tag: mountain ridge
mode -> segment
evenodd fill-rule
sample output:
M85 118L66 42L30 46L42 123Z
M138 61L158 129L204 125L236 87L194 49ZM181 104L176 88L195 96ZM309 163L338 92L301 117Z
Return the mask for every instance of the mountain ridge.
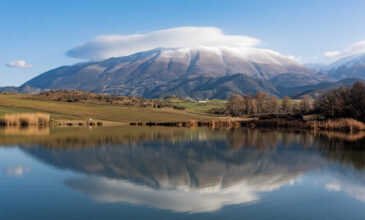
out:
M314 70L318 71L318 74L327 77L337 80L341 80L347 78L359 78L365 80L365 53L359 53L361 54L352 55L340 58L326 65L317 63L311 63L303 65Z
M237 73L239 74L225 76L217 78L199 76L201 77L185 78L173 81L166 85L157 87L146 94L142 97L149 98L160 98L174 95L183 98L206 99L227 99L231 96L237 94L245 95L246 94L254 94L258 92L265 92L271 95L282 97L287 95L293 98L299 98L304 95L316 96L317 95L324 91L342 86L350 87L357 81L365 82L365 80L357 78L345 78L345 79L333 82L322 82L318 84L293 87L287 87L274 84L265 80L256 79L243 74ZM38 93L46 90L41 89L28 86L22 86L20 87L4 87L0 88L0 92L21 93Z
M271 50L254 48L203 47L187 47L183 48L158 48L148 51L141 52L127 56L112 58L101 61L94 61L67 66L62 66L44 73L30 80L22 85L22 87L26 86L44 89L59 89L84 90L105 93L147 97L149 92L163 86L169 86L169 83L179 80L186 79L192 79L196 77L217 78L233 75L240 73L256 79L265 80L274 80L273 83L284 85L301 85L314 84L323 81L322 77L317 75L314 71L307 68Z

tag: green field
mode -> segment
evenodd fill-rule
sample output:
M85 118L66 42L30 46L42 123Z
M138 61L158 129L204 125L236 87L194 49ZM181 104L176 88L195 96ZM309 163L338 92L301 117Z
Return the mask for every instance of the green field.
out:
M176 98L169 98L164 100L174 105L179 106L185 107L187 112L195 113L204 114L208 113L210 109L215 108L224 108L226 105L227 101L225 100L221 100L215 99L211 100L207 100L206 103L201 103L184 100L183 100Z
M139 122L154 121L159 122L166 121L170 122L173 121L196 120L204 121L205 120L217 119L217 116L206 113L210 108L223 105L223 101L213 101L203 105L198 103L175 103L188 108L185 110L176 110L169 108L162 108L160 109L147 107L147 108L132 106L127 106L112 104L99 104L91 103L69 102L49 101L26 99L30 95L16 94L0 94L0 116L9 113L42 112L51 114L51 120L86 120L91 119L115 122L129 123L130 122Z

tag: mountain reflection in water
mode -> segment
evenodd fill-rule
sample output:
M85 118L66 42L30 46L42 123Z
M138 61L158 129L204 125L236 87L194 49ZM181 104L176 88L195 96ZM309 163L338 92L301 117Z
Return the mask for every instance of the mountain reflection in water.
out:
M360 134L346 135L330 132L314 133L306 131L294 131L255 129L213 130L205 128L194 129L159 127L152 128L138 127L103 127L90 130L83 128L71 128L51 130L50 135L19 138L15 139L11 136L3 135L0 141L2 145L18 145L26 153L39 160L61 169L68 169L83 174L76 177L71 177L64 181L66 185L100 203L125 203L142 205L179 212L195 213L216 211L227 205L256 203L268 192L274 191L283 186L295 184L305 174L323 176L331 180L324 183L327 190L334 191L342 190L356 199L365 201L365 154L361 149L364 144L364 135Z

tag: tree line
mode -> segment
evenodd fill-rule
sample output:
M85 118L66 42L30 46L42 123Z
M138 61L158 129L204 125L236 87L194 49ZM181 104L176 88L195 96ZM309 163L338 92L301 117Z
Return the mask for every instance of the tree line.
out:
M303 96L300 101L294 100L287 96L284 96L280 101L276 96L272 96L263 92L259 92L254 95L249 94L247 95L237 95L231 96L228 102L227 106L226 111L233 116L238 116L260 114L269 113L273 114L278 113L307 112L312 111L313 101L309 96Z
M365 121L365 84L361 82L356 82L351 88L347 87L341 87L330 90L322 94L319 98L315 99L314 105L316 111L324 115L329 118L353 118L361 121Z
M213 109L211 112L221 114L229 114L233 116L239 116L261 114L292 113L305 114L314 113L321 114L329 118L351 117L358 120L365 121L365 84L361 82L356 82L351 88L347 87L341 87L323 92L320 96L314 99L307 95L302 96L300 100L294 100L287 96L285 96L280 100L276 97L263 92L259 92L254 95L250 94L244 95L232 95L228 101L227 107L223 109Z

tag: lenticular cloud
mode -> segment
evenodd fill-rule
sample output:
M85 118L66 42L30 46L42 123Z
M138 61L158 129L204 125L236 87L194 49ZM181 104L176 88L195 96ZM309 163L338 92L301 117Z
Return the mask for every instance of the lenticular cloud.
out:
M358 55L363 54L365 53L365 41L359 41L361 42L357 42L348 46L341 51L331 51L324 53L324 56L327 57L332 57L336 59L340 59L346 57L354 56Z
M160 47L169 48L201 46L214 46L241 47L252 47L260 44L260 40L251 37L238 35L225 35L221 29L210 27L179 27L177 28L166 29L143 34L123 35L104 35L98 36L92 40L70 50L66 54L71 57L86 59L102 59L111 57L126 56L137 52L149 50Z

